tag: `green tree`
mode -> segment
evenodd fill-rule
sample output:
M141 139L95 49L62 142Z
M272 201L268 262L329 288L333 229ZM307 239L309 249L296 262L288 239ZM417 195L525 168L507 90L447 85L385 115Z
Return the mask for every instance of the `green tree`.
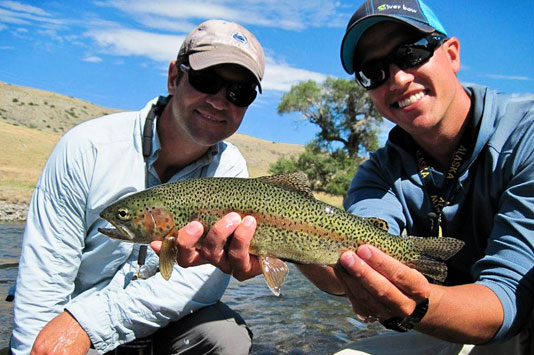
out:
M344 195L359 163L364 159L360 155L378 149L378 135L380 124L383 120L374 107L366 91L354 81L330 77L320 84L310 80L295 85L283 96L278 108L279 114L299 112L303 121L307 121L319 127L315 140L307 144L305 151L297 157L282 158L270 167L271 173L283 173L299 170L306 172L312 185L312 189L326 192L337 195Z

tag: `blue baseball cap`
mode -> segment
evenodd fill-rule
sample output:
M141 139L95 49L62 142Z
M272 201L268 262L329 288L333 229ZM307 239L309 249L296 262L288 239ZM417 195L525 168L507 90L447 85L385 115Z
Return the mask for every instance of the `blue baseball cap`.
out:
M341 46L341 59L343 67L347 73L352 74L355 72L353 65L354 61L354 53L359 40L365 31L375 24L385 21L393 21L406 24L421 32L429 34L437 31L447 36L447 34L444 28L431 9L420 0L366 0L353 15L348 24Z

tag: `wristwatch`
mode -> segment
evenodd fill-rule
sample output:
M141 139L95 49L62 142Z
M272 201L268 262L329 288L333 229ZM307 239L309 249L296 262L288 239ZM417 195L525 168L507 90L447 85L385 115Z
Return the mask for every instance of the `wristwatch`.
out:
M380 323L386 328L395 331L402 332L406 332L412 329L420 322L427 312L428 308L429 302L428 298L416 305L413 313L409 316L404 318L400 317L394 317Z

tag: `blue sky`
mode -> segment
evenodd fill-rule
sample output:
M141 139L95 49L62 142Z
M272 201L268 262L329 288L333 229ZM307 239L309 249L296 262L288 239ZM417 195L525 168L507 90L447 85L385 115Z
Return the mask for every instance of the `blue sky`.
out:
M249 109L239 132L271 141L303 144L313 139L315 127L299 121L299 115L277 115L276 110L282 94L298 81L311 79L319 81L328 76L350 79L341 67L339 49L347 22L361 1L309 0L305 1L289 0L212 0L174 0L10 1L0 0L0 81L47 90L83 99L102 106L136 111L155 95L166 94L166 76L169 61L174 58L184 37L193 27L207 19L218 18L239 22L253 32L263 45L267 56L266 74L263 84L264 91ZM504 0L425 0L440 19L448 33L460 38L462 67L459 76L462 82L486 85L503 92L534 96L534 27L532 23L534 0Z

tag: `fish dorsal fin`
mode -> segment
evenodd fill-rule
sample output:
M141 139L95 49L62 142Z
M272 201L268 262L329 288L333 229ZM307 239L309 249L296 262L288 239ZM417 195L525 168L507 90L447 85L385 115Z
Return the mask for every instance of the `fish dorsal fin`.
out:
M174 228L173 231L163 238L162 243L161 250L159 258L159 266L160 272L162 276L165 280L169 280L173 270L175 257L177 250L177 239L174 232L176 230Z
M383 230L387 232L389 229L387 222L381 219L374 217L367 217L369 218L365 218L365 219L376 227Z
M256 178L265 182L283 187L290 188L297 191L305 194L309 196L313 197L313 195L307 175L303 171L298 171L293 173L281 174L269 176L264 176Z
M267 284L269 288L273 293L274 295L279 296L280 294L281 287L288 273L288 266L281 260L275 257L260 257L259 259L263 274Z

